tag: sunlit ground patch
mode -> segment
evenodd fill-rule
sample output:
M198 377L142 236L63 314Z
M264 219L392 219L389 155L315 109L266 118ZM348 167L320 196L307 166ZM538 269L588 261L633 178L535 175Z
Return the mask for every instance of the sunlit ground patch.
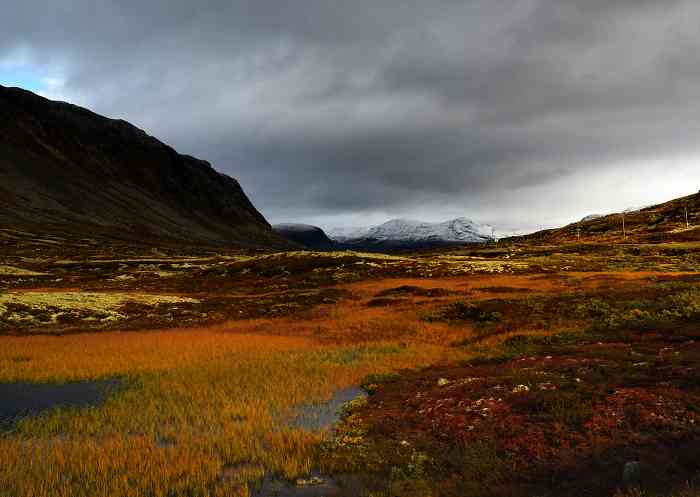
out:
M197 299L166 295L158 295L134 293L122 293L112 292L108 293L71 291L39 292L25 291L27 292L9 292L0 294L0 328L26 324L50 324L69 319L81 319L87 321L109 322L127 318L126 314L120 312L120 308L128 303L137 303L150 306L165 304L190 303L199 303Z
M27 276L25 277L34 276L43 276L47 274L47 273L38 272L17 267L13 266L5 265L0 265L0 276Z
M213 495L250 496L254 489L294 489L293 496L314 496L305 487L320 489L324 485L341 486L334 478L317 485L297 485L297 480L310 480L316 466L315 448L326 435L319 427L328 425L329 418L309 414L306 429L280 425L278 415L292 420L304 406L323 406L336 392L357 384L370 373L383 373L425 365L446 358L452 350L430 344L384 345L344 345L324 343L306 338L248 333L257 323L244 322L207 329L66 335L59 336L0 337L0 382L87 381L119 376L134 384L90 409L54 409L39 417L25 418L10 435L0 436L0 488L15 496L75 495L89 487L93 496L145 495ZM290 320L267 320L266 326L288 326ZM298 321L313 333L315 322ZM33 465L23 464L29 458L40 462ZM330 413L341 398L325 411Z

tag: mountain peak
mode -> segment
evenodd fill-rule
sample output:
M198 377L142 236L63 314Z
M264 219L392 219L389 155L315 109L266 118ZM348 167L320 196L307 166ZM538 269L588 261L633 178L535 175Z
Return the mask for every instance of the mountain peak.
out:
M336 228L329 231L331 239L345 246L355 246L361 248L404 248L437 246L451 244L480 243L490 240L492 235L491 226L479 224L466 217L461 217L447 221L435 223L403 218L392 219L379 225L366 228Z

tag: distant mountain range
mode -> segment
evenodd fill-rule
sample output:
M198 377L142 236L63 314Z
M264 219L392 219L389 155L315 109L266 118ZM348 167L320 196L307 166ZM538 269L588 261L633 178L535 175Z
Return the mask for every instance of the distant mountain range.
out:
M491 240L493 235L493 230L491 226L477 223L467 218L458 218L452 220L436 223L431 223L406 219L394 219L379 225L365 228L336 228L328 230L328 235L340 248L370 250L381 250L427 248L449 245L476 243L481 243Z
M526 234L511 232L496 231L489 225L477 223L465 217L437 223L432 223L406 219L394 219L379 225L368 227L339 227L328 229L326 234L318 227L306 225L286 225L285 229L276 227L279 233L310 248L327 248L327 238L333 243L329 248L349 250L385 251L418 249L489 242L496 237L506 241L529 240L548 243L625 241L646 242L677 241L700 241L700 192L661 204L626 209L622 212L609 214L592 214L564 227L544 230ZM624 232L622 221L624 215L625 223Z
M0 86L0 227L93 238L101 236L142 243L159 240L240 247L289 247L289 243L273 231L265 219L252 204L236 180L213 169L209 163L177 152L172 148L125 121L110 119L68 103L51 101L25 90Z

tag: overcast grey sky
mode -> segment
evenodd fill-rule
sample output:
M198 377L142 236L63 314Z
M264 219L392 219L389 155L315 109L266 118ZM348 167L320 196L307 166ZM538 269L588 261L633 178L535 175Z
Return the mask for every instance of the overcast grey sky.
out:
M181 151L209 160L216 168L238 178L255 204L271 222L294 221L330 226L375 224L396 216L435 221L463 215L501 227L530 229L568 222L587 214L647 204L694 192L700 189L700 1L694 0L209 0L201 3L188 0L6 0L0 3L0 83L18 83L49 96L83 105L108 116L126 119Z

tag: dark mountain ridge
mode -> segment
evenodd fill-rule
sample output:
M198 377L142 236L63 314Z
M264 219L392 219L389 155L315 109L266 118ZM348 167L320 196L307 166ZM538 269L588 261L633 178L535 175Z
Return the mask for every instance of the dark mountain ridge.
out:
M273 225L273 230L277 233L285 238L301 245L306 248L316 250L331 250L337 247L335 244L326 234L322 229L316 226L305 224L287 223Z
M285 247L286 241L274 233L264 217L256 210L236 180L213 169L208 162L177 153L174 149L125 121L107 118L75 105L49 100L25 90L0 86L0 225L4 227L25 227L63 233L113 234L124 238L181 240L193 243L246 247Z

